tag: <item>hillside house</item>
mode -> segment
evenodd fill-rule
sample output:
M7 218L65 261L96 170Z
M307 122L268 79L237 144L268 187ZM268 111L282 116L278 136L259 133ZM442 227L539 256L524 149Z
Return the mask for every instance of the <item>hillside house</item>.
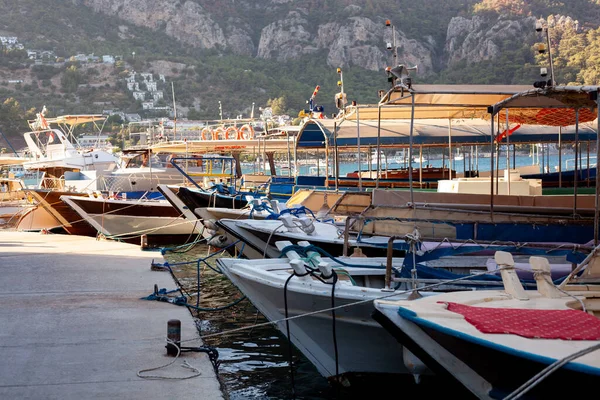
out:
M136 113L132 114L125 114L125 115L124 119L128 122L140 122L142 119L140 115Z
M150 92L156 92L157 90L157 82L152 81L152 82L145 81L146 89L146 90Z

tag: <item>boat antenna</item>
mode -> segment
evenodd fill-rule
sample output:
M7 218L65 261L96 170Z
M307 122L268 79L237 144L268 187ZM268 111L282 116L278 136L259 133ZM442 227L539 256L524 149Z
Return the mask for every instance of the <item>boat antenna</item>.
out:
M341 68L337 68L337 72L340 78L337 83L338 87L340 88L340 92L339 93L335 95L335 101L336 107L340 110L340 114L342 112L344 108L347 103L347 97L345 91L344 93L343 76L342 70Z
M171 82L172 90L173 105L174 115L174 121L173 138L176 139L176 135L177 131L176 132L177 126L177 114L175 98L174 85L173 81Z

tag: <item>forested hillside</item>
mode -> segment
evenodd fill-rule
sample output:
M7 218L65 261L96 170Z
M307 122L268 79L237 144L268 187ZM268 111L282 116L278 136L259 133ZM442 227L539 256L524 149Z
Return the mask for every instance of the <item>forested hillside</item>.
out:
M548 65L547 56L538 54L535 44L546 40L534 27L536 19L545 19L549 29L557 83L597 84L600 80L600 6L598 0L419 0L331 0L262 0L254 1L232 0L0 0L0 36L17 37L22 49L3 46L0 53L0 130L14 139L26 129L25 119L45 104L53 115L64 113L98 113L104 110L116 110L148 117L168 115L167 111L149 112L127 87L126 79L132 72L153 74L163 97L155 99L156 109L164 110L172 105L173 87L179 116L197 119L219 118L219 100L222 105L223 117L248 116L254 103L256 109L271 104L293 116L303 109L315 86L322 86L316 101L332 113L334 92L338 91L336 67L343 67L344 87L351 101L375 102L377 90L387 86L384 68L392 63L392 53L386 49L386 42L396 42L399 63L420 66L414 81L424 83L531 83L539 78L539 67ZM115 56L115 63L73 59L73 55ZM28 50L51 55L33 59ZM393 30L385 25L386 18L392 22Z

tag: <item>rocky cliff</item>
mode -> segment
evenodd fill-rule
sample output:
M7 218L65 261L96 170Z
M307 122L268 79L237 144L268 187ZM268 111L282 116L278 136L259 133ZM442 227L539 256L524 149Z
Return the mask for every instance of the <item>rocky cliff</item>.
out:
M239 9L229 15L216 15L195 1L139 0L81 0L95 11L117 17L133 24L164 32L182 42L198 48L228 51L238 55L253 56L267 59L284 60L298 59L307 54L325 52L328 64L332 66L345 66L352 65L371 70L380 70L392 62L391 52L385 50L386 39L391 42L390 28L386 28L382 18L374 19L360 16L361 7L351 4L344 11L345 18L336 17L336 22L315 23L314 16L301 7L295 8L284 14L275 13L274 20L262 27L247 19ZM395 30L399 61L408 64L418 64L421 71L425 73L432 70L434 46L431 38L421 39L409 37L400 30ZM262 4L263 8L288 6L294 1L274 0Z
M444 50L447 67L464 60L469 64L480 62L486 60L492 60L500 55L502 49L508 45L519 46L530 36L534 29L536 18L528 17L517 19L498 18L494 20L481 16L475 16L468 18L458 16L451 19L448 26Z
M163 32L186 44L199 48L231 52L237 55L250 56L283 61L299 59L304 55L323 52L330 67L357 66L371 70L380 70L393 62L391 52L386 50L386 43L393 41L390 28L386 28L382 17L365 17L360 3L349 5L339 13L333 14L330 21L316 17L315 11L293 0L264 0L251 3L237 0L207 2L187 0L80 0L95 11L117 17L131 23ZM410 37L400 29L395 29L399 63L418 65L421 74L432 72L435 66L444 68L463 60L472 63L496 58L509 42L522 43L534 24L534 17L504 18L477 15L452 17L447 27L441 26L446 32L445 41L436 41L432 36ZM258 21L250 16L262 12L265 17Z

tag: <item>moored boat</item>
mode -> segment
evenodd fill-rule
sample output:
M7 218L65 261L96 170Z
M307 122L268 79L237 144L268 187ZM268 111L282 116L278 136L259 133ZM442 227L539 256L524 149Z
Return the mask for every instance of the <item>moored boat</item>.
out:
M423 298L412 301L377 300L375 318L396 337L401 345L407 348L436 373L457 381L480 399L498 398L511 399L520 397L526 394L526 398L557 398L571 394L573 389L567 382L576 382L578 388L584 391L595 390L600 373L600 310L598 306L600 263L597 247L559 286L548 279L550 268L546 259L541 257L532 257L529 262L536 273L537 290L524 290L516 276L514 262L510 253L497 252L495 257L502 274L504 290L461 291L441 294L435 298Z

